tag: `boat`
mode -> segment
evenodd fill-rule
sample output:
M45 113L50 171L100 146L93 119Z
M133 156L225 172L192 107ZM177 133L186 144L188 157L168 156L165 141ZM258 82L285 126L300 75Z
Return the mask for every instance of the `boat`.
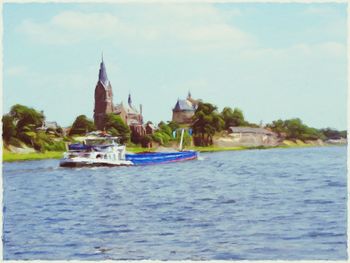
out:
M150 152L134 154L126 154L126 160L130 161L135 165L145 165L160 164L176 162L182 161L193 160L198 158L198 152L194 151L179 151L177 152Z
M68 150L60 161L60 167L84 167L107 166L132 166L143 165L160 164L198 159L198 152L194 151L186 151L162 152L146 152L134 154L127 154L125 145L120 145L118 137L105 136L105 137L86 138L83 143L76 143L68 145Z

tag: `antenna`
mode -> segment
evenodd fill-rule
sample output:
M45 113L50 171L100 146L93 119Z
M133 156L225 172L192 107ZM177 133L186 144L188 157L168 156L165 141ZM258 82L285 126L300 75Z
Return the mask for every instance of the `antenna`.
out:
M103 61L103 52L102 50L101 59L102 57L102 63Z

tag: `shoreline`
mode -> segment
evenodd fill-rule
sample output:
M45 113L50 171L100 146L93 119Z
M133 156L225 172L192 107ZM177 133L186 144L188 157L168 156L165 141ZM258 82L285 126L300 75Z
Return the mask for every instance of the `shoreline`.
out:
M211 146L205 147L195 146L186 148L185 150L193 150L197 151L201 153L208 152L236 151L251 150L262 150L284 148L295 148L318 147L343 146L346 146L346 144L327 144L323 145L309 144L304 143L304 144L285 145L271 146L258 146L250 147L246 146L226 147ZM54 159L58 159L62 158L64 152L56 151L50 151L42 153L41 152L23 153L18 153L10 152L6 150L3 150L2 161L5 162L11 162L26 161L37 160ZM148 148L134 147L127 147L127 152L138 153L148 151L153 152L157 150L156 148L146 149Z

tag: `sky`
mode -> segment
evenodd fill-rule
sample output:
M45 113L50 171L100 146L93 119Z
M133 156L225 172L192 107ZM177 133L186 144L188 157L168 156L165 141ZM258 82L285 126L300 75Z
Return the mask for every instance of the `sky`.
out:
M3 113L8 112L12 105L19 103L44 111L47 120L56 121L63 127L70 125L78 115L83 114L93 119L94 94L102 52L114 95L114 103L126 102L129 92L136 107L142 104L144 120L155 122L171 120L173 108L178 98L184 99L190 90L192 97L215 104L220 112L226 106L241 109L247 121L265 124L278 119L300 118L307 125L317 128L329 127L343 130L347 128L346 110L347 106L346 13L346 3L319 4L235 3L220 3L164 4L156 3L82 4L36 3L24 4L6 3L3 7L4 30L3 35Z

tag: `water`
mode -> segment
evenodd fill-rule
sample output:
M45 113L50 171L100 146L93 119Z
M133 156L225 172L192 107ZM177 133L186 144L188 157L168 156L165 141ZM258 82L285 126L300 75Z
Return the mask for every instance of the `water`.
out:
M9 260L30 259L70 259L91 260L114 259L206 260L219 259L231 260L238 259L284 259L288 260L305 259L345 260L347 256L346 215L347 190L346 181L346 147L324 147L314 148L257 150L200 154L203 160L164 165L141 167L102 168L87 168L77 169L58 168L58 160L52 160L5 163L3 170L4 198L4 258Z

